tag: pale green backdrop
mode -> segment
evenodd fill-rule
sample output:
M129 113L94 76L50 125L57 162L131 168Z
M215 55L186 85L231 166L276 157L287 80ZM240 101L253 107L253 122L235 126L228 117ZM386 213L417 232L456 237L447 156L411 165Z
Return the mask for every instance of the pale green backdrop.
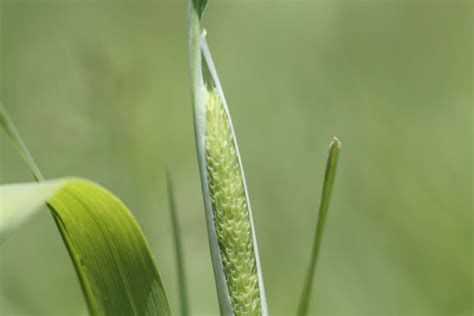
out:
M473 105L473 2L469 1L211 1L205 19L209 42L231 110L246 172L254 213L270 312L274 315L294 315L309 255L328 144L334 134L343 142L340 163L313 293L311 315L473 315L472 109ZM218 310L208 247L195 151L188 71L186 9L185 1L0 1L0 95L47 178L75 175L100 182L120 197L133 211L150 242L176 313L178 309L177 284L163 170L167 165L175 178L189 280L193 315L216 315ZM13 239L0 248L1 315L85 315L85 304L70 260L49 213L43 212L18 231ZM1 132L0 183L33 180Z

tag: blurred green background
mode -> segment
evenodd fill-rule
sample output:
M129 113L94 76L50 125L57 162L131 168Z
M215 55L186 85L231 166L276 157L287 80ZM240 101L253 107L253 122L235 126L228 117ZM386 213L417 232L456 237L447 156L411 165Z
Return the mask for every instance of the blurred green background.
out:
M311 315L473 315L472 109L473 105L473 2L469 1L211 1L205 17L208 39L231 110L246 172L253 207L270 312L274 315L294 315L307 265L329 141L335 134L344 143L312 298ZM187 50L187 4L183 1L1 1L0 96L19 128L44 174L49 178L71 175L89 178L106 186L131 208L143 228L153 250L175 311L178 311L177 282L163 169L168 166L174 175L183 234L193 315L216 315L218 310L208 246L194 143ZM86 308L73 267L49 213L43 212L21 229L1 250L1 315L85 315ZM33 180L2 132L1 132L1 183Z

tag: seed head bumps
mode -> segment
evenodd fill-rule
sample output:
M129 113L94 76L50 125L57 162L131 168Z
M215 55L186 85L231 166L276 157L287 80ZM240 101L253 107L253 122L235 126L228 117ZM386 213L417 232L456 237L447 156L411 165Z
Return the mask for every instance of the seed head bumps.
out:
M233 138L227 115L222 102L215 89L207 92L206 117L206 128L205 147L209 186L217 236L232 305L235 315L260 315L261 311L257 272L250 219L242 175L238 160Z

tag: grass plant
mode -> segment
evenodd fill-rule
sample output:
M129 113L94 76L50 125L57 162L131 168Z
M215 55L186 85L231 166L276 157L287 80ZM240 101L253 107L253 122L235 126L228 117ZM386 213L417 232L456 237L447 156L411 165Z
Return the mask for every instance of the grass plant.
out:
M88 180L73 178L45 180L26 145L3 106L0 103L0 124L3 128L32 174L37 183L4 184L0 186L1 209L0 226L0 242L5 242L18 227L46 204L51 212L74 265L91 315L170 315L170 307L163 283L143 232L131 213L120 200L104 188ZM241 159L230 113L205 36L201 21L207 0L189 0L189 44L193 110L197 152L206 217L209 243L221 315L268 315L263 278L249 196ZM340 146L340 141L334 138L330 146L318 217L309 266L297 312L298 316L304 316L308 314L316 266L333 188ZM181 314L186 316L190 315L185 264L174 190L171 176L167 172L167 186L178 277Z

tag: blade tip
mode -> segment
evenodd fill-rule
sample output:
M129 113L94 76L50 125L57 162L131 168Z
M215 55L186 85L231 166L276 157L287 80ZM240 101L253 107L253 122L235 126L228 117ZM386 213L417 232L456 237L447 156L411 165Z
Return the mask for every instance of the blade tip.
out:
M341 146L341 142L340 141L337 137L333 137L333 139L330 144L330 146L331 148L336 147L338 150Z

